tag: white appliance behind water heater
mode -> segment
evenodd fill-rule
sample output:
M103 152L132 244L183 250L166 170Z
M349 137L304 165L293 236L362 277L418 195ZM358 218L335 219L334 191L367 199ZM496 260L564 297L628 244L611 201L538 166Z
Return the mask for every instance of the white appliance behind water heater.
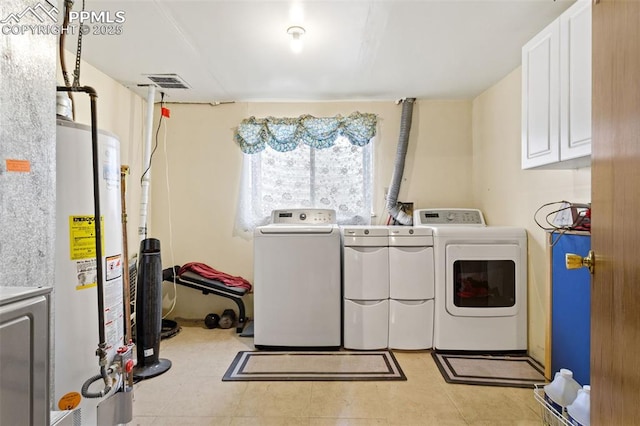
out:
M53 364L54 382L53 410L64 410L80 408L81 425L98 425L98 406L110 398L86 398L81 396L81 387L90 378L100 373L96 351L99 342L98 327L97 278L95 243L92 150L91 127L59 119L57 123L57 149L56 162L57 172L56 219L56 272L54 290L54 360ZM98 140L99 146L100 199L103 266L105 333L109 365L124 342L123 292L122 277L126 260L122 258L123 247L122 242L120 177L120 151L119 140L113 135L100 131ZM101 379L90 387L91 392L99 392L105 386Z

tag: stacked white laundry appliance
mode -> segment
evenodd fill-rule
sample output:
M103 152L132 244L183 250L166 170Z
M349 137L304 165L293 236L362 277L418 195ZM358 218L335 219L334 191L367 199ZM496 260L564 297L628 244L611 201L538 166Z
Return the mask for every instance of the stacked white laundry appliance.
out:
M350 349L427 349L432 347L434 294L433 241L431 230L426 228L370 226L350 226L342 228L343 244L344 347Z

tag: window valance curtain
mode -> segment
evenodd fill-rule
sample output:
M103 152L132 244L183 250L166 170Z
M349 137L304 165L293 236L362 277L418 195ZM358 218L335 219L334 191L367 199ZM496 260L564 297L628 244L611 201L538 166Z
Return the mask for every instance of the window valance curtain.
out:
M319 118L309 115L304 115L297 118L279 118L269 117L262 119L251 117L242 121L236 131L235 138L242 151L247 154L253 154L263 151L267 145L279 152L285 152L293 150L301 143L317 149L327 148L333 146L337 138L342 136L348 139L354 146L366 146L376 133L377 118L376 114L354 112L347 117L340 116Z

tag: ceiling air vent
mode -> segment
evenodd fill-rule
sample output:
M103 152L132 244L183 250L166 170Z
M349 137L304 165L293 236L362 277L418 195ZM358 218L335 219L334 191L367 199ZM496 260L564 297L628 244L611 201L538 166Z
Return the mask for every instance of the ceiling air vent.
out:
M145 76L161 88L166 89L186 89L190 88L188 84L180 77L176 74L154 74Z

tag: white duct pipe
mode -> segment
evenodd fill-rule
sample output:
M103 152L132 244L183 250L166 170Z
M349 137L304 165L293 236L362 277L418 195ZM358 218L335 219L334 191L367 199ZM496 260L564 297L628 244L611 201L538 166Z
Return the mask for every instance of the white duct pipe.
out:
M151 164L152 142L155 92L156 88L153 84L148 87L146 125L144 152L143 171L141 179L141 193L140 218L138 232L141 241L147 238L147 221L149 197L149 190L151 178Z

